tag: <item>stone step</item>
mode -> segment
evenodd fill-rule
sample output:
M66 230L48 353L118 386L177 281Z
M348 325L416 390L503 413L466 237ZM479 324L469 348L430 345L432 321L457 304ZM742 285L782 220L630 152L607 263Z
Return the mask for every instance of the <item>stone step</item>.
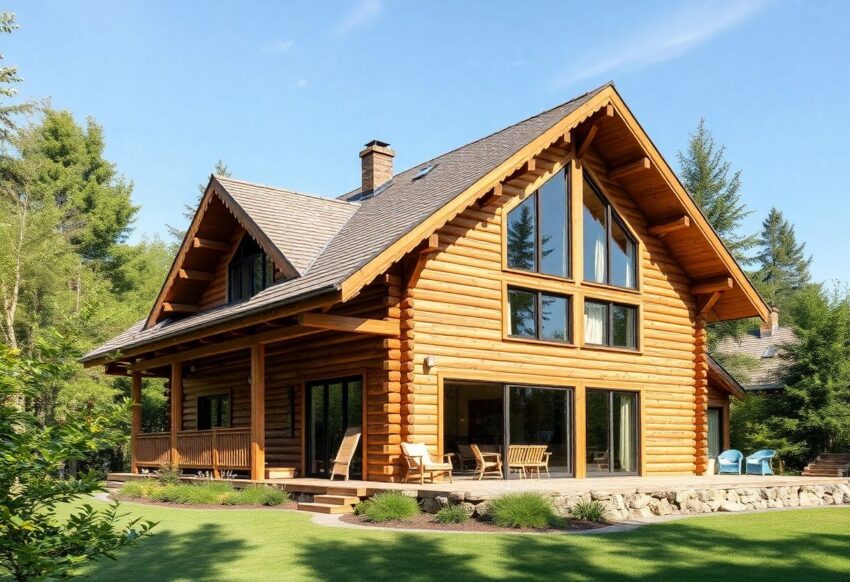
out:
M356 496L330 495L316 495L314 498L314 502L318 503L336 505L355 505L360 502L360 498Z
M347 505L342 505L323 503L318 503L315 502L311 503L297 503L297 510L327 514L350 514L354 512L353 506Z

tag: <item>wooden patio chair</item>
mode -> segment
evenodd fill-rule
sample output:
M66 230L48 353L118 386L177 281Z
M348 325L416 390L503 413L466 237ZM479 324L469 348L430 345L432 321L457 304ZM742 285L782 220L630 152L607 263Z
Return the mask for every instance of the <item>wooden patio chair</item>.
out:
M439 463L435 463L432 459L428 451L427 446L423 443L401 443L402 455L405 461L406 465L405 483L409 482L410 478L418 476L421 484L423 484L427 473L431 482L434 483L434 476L442 474L447 476L450 483L452 482L452 474L453 466L451 462L454 453L450 453L444 454L444 462Z
M478 480L481 480L485 474L497 474L498 478L503 478L503 471L501 454L496 452L482 452L478 445L471 443L470 448L475 458L477 466L475 470L477 475Z
M459 457L458 464L458 468L461 472L466 469L468 464L472 464L473 466L468 468L473 469L477 467L477 461L472 450L470 445L458 444Z
M548 466L552 453L547 451L548 445L527 445L527 450L525 460L525 471L530 475L533 471L538 479L541 477L541 469L545 470L547 477L551 478Z
M360 426L346 429L335 459L332 462L332 468L330 480L333 480L335 475L343 476L345 481L349 481L349 476L350 466L353 458L356 453L362 431Z

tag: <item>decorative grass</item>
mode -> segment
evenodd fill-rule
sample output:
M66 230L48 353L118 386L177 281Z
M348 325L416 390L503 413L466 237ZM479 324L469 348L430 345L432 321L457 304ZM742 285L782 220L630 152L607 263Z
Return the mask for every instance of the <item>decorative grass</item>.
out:
M420 513L420 508L415 498L406 496L398 492L388 491L377 494L356 506L355 513L364 517L367 521L376 522L382 522L398 520L406 521L411 519Z
M230 483L214 482L166 484L151 480L127 482L119 491L119 496L127 498L139 498L153 501L197 505L280 505L288 500L286 493L277 489L260 485L249 486L243 489L236 489Z
M435 521L442 524L459 524L468 521L470 518L468 514L461 505L447 505L438 511L435 516Z
M509 528L531 528L540 529L549 527L556 521L553 504L550 498L540 493L532 492L519 492L506 494L491 500L486 516L497 526Z
M608 512L606 508L601 502L595 500L587 502L583 501L578 503L570 512L571 516L578 520L588 521L592 522L603 523L608 521Z

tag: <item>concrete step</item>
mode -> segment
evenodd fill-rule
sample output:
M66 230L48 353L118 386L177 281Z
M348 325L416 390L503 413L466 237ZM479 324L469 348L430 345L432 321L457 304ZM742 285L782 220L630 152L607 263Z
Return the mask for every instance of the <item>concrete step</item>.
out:
M360 502L360 498L356 496L330 495L316 495L314 498L314 502L318 503L334 505L355 505Z
M347 505L340 505L324 503L318 503L315 502L311 503L297 503L297 510L327 514L350 514L354 512L353 506Z

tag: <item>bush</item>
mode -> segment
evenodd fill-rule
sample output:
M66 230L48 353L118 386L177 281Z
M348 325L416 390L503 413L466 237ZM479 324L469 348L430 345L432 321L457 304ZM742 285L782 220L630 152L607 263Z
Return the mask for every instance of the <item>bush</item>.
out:
M226 505L260 505L271 506L280 505L288 501L289 497L285 492L275 488L262 485L253 485L240 490L234 491L228 494L223 498L222 503Z
M464 508L460 505L447 505L439 510L435 516L435 520L439 523L444 524L458 524L466 522L469 518L469 516Z
M552 501L549 497L540 493L530 492L520 492L507 494L492 500L487 513L488 518L495 524L501 527L518 528L545 528L551 526L556 518Z
M157 473L157 478L159 482L165 485L177 484L181 483L182 472L178 465L167 464L169 465L162 465Z
M602 523L607 521L608 512L605 506L600 501L581 501L571 511L571 516L576 519L586 521Z
M124 484L118 492L119 496L133 498L145 498L149 496L151 489L155 484L150 482L147 480L139 480L135 481L131 481Z
M363 516L367 521L376 522L383 522L397 520L407 521L418 515L420 510L416 499L394 491L387 491L375 495L369 499L357 505L356 514Z

